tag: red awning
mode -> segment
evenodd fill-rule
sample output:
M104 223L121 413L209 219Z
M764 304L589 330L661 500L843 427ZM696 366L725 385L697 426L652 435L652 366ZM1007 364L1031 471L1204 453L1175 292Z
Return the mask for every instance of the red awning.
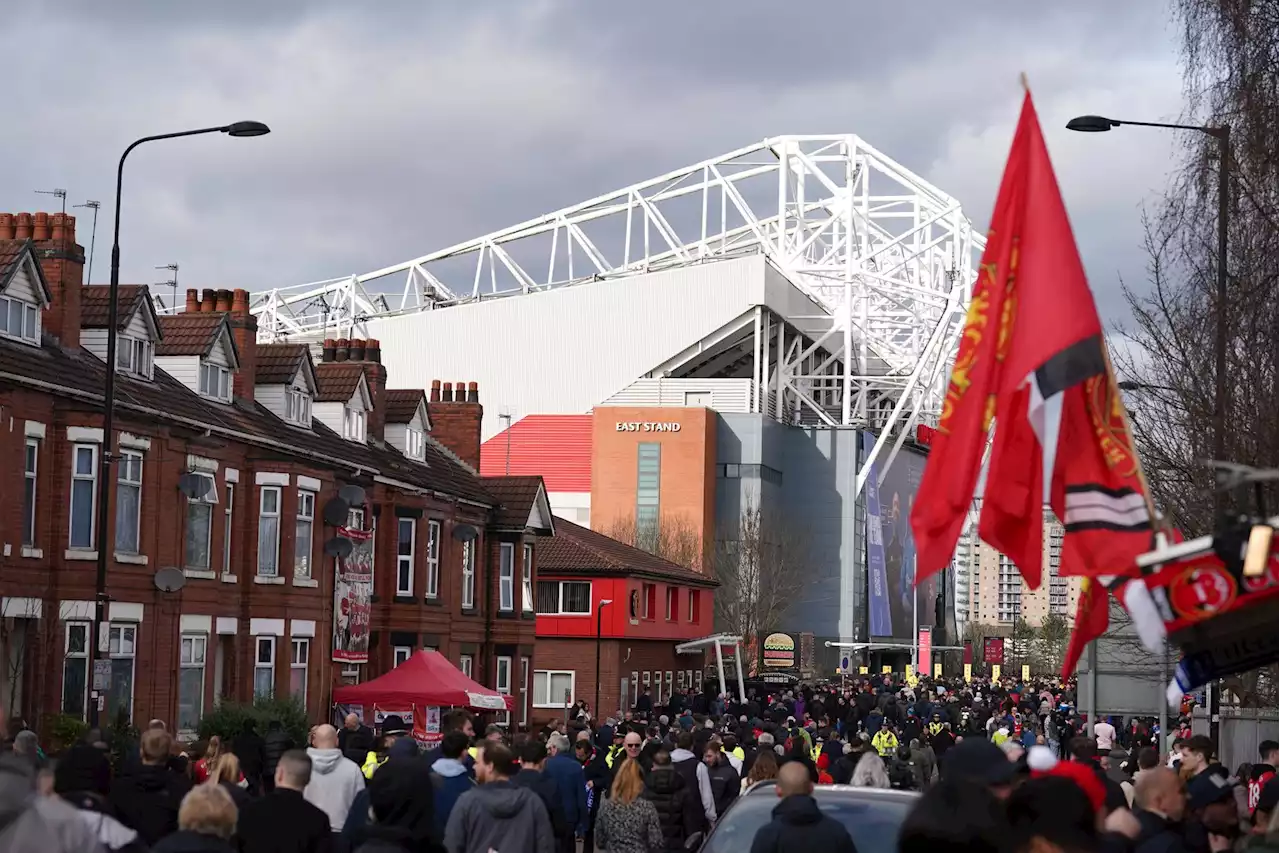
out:
M333 700L336 704L378 705L387 708L408 708L412 706L457 706L480 710L514 710L514 698L482 686L466 676L438 652L423 650L415 653L392 671L363 684L334 689Z

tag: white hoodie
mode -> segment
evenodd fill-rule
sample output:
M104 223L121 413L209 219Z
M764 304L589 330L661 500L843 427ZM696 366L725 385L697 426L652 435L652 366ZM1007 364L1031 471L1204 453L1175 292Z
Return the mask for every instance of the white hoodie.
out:
M339 748L319 749L309 746L307 753L312 761L312 776L303 793L303 798L328 814L332 831L341 831L353 802L365 785L364 777L359 766L344 756Z

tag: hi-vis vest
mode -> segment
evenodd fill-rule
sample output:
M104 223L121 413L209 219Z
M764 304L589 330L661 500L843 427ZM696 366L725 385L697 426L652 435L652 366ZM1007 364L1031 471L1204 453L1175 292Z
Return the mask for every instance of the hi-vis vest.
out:
M822 748L822 744L814 744L810 751L810 756L815 763L821 755Z
M741 746L738 746L733 749L731 754L740 761L745 760L745 752Z
M374 750L367 753L366 758L361 768L363 774L366 779L371 779L378 767L387 760L387 755L380 758Z
M882 731L875 734L872 740L872 745L882 757L890 756L895 752L898 747L898 740L892 731Z
M943 723L930 723L928 728L930 735L936 735L940 733L943 729Z
M478 750L475 746L468 748L468 754L473 761L477 758L478 754Z
M606 755L605 761L608 768L612 769L616 759L616 757L624 751L624 747L611 747Z

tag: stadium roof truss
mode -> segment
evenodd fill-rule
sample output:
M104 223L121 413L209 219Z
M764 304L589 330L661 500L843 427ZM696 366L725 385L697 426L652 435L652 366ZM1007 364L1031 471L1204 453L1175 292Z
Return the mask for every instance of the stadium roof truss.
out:
M759 253L815 303L810 314L779 317L771 308L758 309L750 327L754 410L797 422L869 427L880 433L872 458L888 464L917 423L936 423L984 238L974 231L957 201L853 135L778 136L462 243L371 272L259 293L253 307L263 339L359 336L371 319L533 292ZM870 470L870 461L861 468L856 485L860 491Z

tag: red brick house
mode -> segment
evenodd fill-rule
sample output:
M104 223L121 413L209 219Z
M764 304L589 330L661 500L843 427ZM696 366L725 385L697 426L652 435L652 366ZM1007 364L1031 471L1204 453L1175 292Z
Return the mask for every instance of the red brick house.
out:
M158 317L146 286L123 286L120 295L112 530L95 529L96 489L103 443L101 399L105 373L107 287L82 285L83 249L76 243L74 216L0 213L0 460L0 629L5 668L0 699L11 712L33 720L50 713L85 714L90 699L88 639L95 608L95 562L99 547L109 549L107 624L101 642L113 669L106 711L125 710L136 723L158 717L185 731L221 698L246 701L261 693L298 695L314 720L327 718L331 686L378 676L415 649L435 648L478 681L518 694L528 695L519 673L533 668L535 630L522 596L531 586L537 536L553 530L543 494L477 474L481 411L477 387L436 383L430 400L421 389L389 389L377 340L326 341L318 364L303 344L259 344L246 290L188 291L185 313ZM335 561L322 548L337 530L324 519L325 505L346 485L361 486L367 499L346 521L372 533L374 575L367 660L333 661ZM186 583L175 593L157 589L156 572L168 566L182 570ZM179 484L202 480L204 493L189 499Z
M538 658L531 689L533 716L539 722L564 715L566 690L571 704L582 699L594 706L597 680L600 686L600 718L631 708L640 690L648 688L655 704L666 700L673 691L702 685L703 654L676 654L676 645L713 634L714 592L719 583L712 578L557 517L553 535L538 537L535 602ZM600 630L600 668L596 672L597 616ZM621 708L623 678L627 680L625 708Z

